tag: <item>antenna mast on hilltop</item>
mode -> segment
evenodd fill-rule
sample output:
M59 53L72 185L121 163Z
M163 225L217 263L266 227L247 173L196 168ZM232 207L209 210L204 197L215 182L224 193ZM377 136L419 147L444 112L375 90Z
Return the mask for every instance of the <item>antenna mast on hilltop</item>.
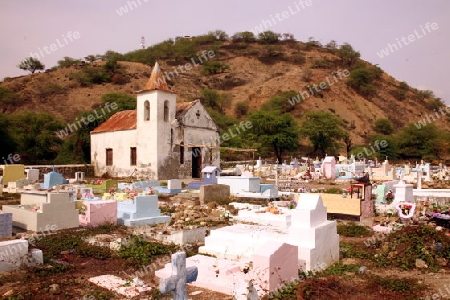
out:
M143 35L141 38L141 45L142 49L145 49L145 38Z

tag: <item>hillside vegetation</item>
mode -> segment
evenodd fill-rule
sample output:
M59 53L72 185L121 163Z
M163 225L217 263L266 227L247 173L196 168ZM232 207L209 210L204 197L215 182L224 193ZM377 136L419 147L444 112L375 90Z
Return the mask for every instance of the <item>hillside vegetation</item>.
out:
M420 91L394 79L379 68L359 58L359 53L348 44L339 45L333 41L324 46L312 38L306 42L296 41L292 35L268 31L255 36L250 32L237 33L230 37L220 30L190 38L177 37L146 48L123 54L108 50L104 55L90 55L82 59L63 57L53 69L15 78L5 78L0 87L0 134L5 137L0 141L2 158L12 153L19 153L23 163L89 163L89 132L118 110L135 108L135 92L145 87L154 63L158 61L171 88L179 94L179 101L190 101L201 98L223 133L238 122L250 120L253 124L253 129L225 142L222 146L258 148L258 155L281 159L291 156L364 153L363 158L424 159L447 160L450 139L446 131L450 125L443 102L430 91ZM118 109L105 114L64 134L59 131L101 109L107 103L118 103ZM249 158L248 154L238 154L224 150L223 157L229 159Z

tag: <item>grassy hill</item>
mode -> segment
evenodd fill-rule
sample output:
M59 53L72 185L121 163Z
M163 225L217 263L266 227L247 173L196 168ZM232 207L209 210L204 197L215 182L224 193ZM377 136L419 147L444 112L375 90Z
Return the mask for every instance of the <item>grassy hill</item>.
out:
M154 61L158 61L171 88L179 94L179 101L190 101L202 97L204 89L210 89L227 96L222 108L227 115L234 116L237 103L247 103L250 113L258 109L271 98L285 91L295 91L304 96L302 100L292 106L293 100L287 98L285 103L286 111L299 121L307 110L326 110L342 118L354 144L364 144L372 133L375 120L385 118L392 121L395 131L399 131L409 123L418 121L444 104L429 91L420 91L398 81L375 66L356 57L348 58L348 52L339 51L339 47L322 46L312 40L306 43L290 40L272 42L256 41L244 41L235 37L226 39L202 36L197 38L169 40L148 48L124 54L108 52L116 56L117 66L110 67L106 61L86 62L75 62L66 67L54 68L41 73L6 79L0 83L0 94L1 112L7 114L25 111L46 112L67 122L74 120L79 113L90 110L101 103L101 96L108 93L124 93L135 96L135 92L143 88L148 80ZM442 129L449 129L450 124L445 116L434 123ZM189 71L185 64L191 65ZM208 50L213 56L207 56Z

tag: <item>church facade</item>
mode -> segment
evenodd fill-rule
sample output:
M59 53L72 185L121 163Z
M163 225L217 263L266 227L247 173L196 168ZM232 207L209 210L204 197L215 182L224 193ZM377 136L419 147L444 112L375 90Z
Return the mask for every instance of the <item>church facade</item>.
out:
M117 112L106 121L93 130L90 135L91 143L91 163L94 167L96 177L106 174L115 177L127 177L134 176L161 180L191 178L200 178L202 168L208 165L220 166L219 133L218 128L199 100L191 102L177 102L177 94L170 90L157 63L153 69L149 80L145 88L137 93L137 109Z

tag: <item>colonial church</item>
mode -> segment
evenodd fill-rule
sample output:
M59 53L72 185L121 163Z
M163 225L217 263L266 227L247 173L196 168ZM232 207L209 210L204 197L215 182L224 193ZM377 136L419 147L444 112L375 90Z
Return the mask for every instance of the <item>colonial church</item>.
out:
M96 176L100 176L106 173L115 177L126 177L144 173L146 177L159 180L183 178L199 178L203 167L207 165L219 166L220 161L219 140L218 128L199 100L177 103L177 95L169 89L158 64L156 62L146 87L137 93L137 110L119 111L91 132L91 162L94 167Z

